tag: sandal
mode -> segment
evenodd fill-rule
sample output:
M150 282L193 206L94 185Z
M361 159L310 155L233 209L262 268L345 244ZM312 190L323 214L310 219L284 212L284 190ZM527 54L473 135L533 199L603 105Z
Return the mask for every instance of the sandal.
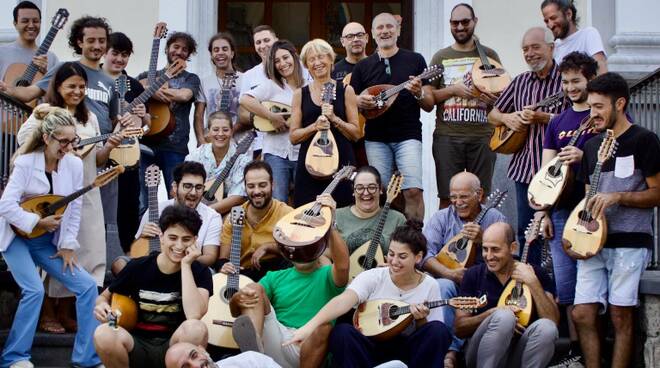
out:
M43 332L54 334L63 334L67 331L65 329L59 321L55 320L50 320L42 319L39 324L39 330Z
M77 332L77 321L71 318L61 318L59 322L67 332L69 332L73 333Z

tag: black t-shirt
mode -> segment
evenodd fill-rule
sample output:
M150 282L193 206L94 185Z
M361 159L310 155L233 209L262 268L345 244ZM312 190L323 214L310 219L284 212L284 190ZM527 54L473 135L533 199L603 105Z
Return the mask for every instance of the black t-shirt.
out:
M179 325L186 320L183 308L182 300L181 271L166 275L159 270L156 260L159 253L153 253L147 256L131 260L120 273L109 287L109 291L129 296L138 304L138 322L132 333L150 337L170 337ZM213 292L213 285L210 270L196 261L192 265L192 272L197 287L207 289L211 296Z
M354 67L351 78L351 85L354 89L356 94L359 94L367 88L379 84L388 84L397 85L409 80L409 76L415 76L421 74L427 66L423 56L415 52L403 49L399 49L395 55L387 59L381 58L377 52L362 60ZM422 140L420 114L420 108L418 102L411 93L404 89L398 96L390 108L380 116L366 123L365 137L366 141L388 142L400 142L411 139ZM389 64L390 75L387 74L386 60ZM428 80L423 80L424 85L428 84Z
M598 192L636 192L648 189L646 178L656 175L660 170L660 141L655 133L637 125L631 125L622 135L616 138L618 146L614 156L605 161L602 166L600 180L598 186ZM652 224L653 208L636 208L619 205L615 205L606 209L605 213L607 224L607 239L604 247L613 248L619 247L640 248L651 248L653 243L653 231ZM601 134L586 142L581 166L578 175L584 183L591 184L593 174L598 158L598 150L606 134Z
M342 81L346 76L352 72L356 64L349 63L345 58L335 64L332 73L332 78L338 81Z
M125 101L130 104L133 100L139 96L145 90L141 83L136 79L132 77L127 76L129 87L125 95ZM111 115L115 116L119 115L120 110L117 98L112 98L110 106ZM117 93L117 85L115 84L114 88L114 92Z

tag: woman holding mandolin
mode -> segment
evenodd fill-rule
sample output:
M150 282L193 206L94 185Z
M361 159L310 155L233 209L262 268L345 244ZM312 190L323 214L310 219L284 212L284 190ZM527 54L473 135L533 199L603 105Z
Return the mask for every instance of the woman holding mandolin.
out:
M43 194L69 195L83 186L83 164L80 159L70 154L77 139L75 118L65 109L55 108L39 121L32 134L19 149L13 162L13 172L0 200L0 250L14 279L21 288L22 296L0 362L1 367L20 362L28 363L44 293L43 284L36 269L37 265L75 294L78 323L78 333L74 342L72 362L80 366L94 366L101 363L90 342L97 323L93 318L94 301L98 294L95 280L78 265L75 252L80 248L78 234L83 198L72 201L62 215L54 215L41 218L36 214L25 210L18 204L25 198ZM47 230L47 234L34 238L24 238L16 235L11 226L28 233L38 227Z

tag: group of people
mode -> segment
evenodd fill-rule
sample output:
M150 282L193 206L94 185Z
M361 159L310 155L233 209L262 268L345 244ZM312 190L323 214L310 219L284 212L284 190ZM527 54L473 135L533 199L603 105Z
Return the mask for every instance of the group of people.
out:
M1 367L32 367L30 351L37 327L50 333L76 332L72 358L73 366L140 367L317 367L329 364L339 367L458 367L463 359L468 367L546 367L554 357L561 309L566 309L571 342L569 355L555 366L601 366L599 315L608 309L614 329L612 367L628 367L632 354L633 309L637 305L639 280L649 256L652 242L652 208L660 204L660 142L656 134L632 123L626 110L630 95L625 79L607 71L605 52L597 29L577 27L577 10L571 1L545 0L539 6L546 26L527 29L521 40L522 54L530 70L515 77L500 94L475 90L470 72L481 51L498 63L497 52L474 41L478 19L470 5L461 3L452 8L449 23L455 43L435 53L429 64L443 67L441 78L432 82L418 77L428 66L422 54L399 48L400 21L389 12L374 16L369 34L361 23L347 23L340 37L347 56L338 63L332 46L322 39L310 40L300 51L266 24L253 29L253 45L262 62L247 71L236 70L236 43L226 31L213 36L207 44L215 74L201 77L183 70L150 97L169 106L176 128L163 138L144 140L140 160L108 185L92 189L69 203L63 214L41 216L19 206L24 198L47 194L67 196L93 181L98 171L116 165L111 152L131 143L127 128L150 128L152 120L149 107L139 103L120 113L151 84L148 71L132 79L124 72L134 48L126 34L112 31L104 18L85 16L72 22L68 43L80 59L60 64L52 53L35 56L42 12L32 2L21 1L12 12L19 39L0 49L0 73L13 63L35 64L44 77L28 87L0 81L0 91L23 101L42 100L17 133L18 150L12 161L12 173L0 200L0 251L22 294L0 362ZM273 233L279 220L310 201L331 209L326 252L314 261L284 257ZM495 155L488 146L494 126L503 126L526 136L522 149L513 154L507 175L514 183L518 223L514 228L497 208L484 207L492 186ZM576 261L562 246L562 232L571 211L589 190L594 170L601 172L597 190L586 206L594 218L604 218L608 224L605 247L593 257ZM229 298L233 337L240 350L225 349L211 359L208 326L202 321L217 293L212 274L244 274L252 280ZM386 299L408 303L412 324L386 339L367 338L358 324L350 323L354 308L363 303ZM528 185L540 168L557 156L575 178L552 209L535 212L528 201ZM340 166L357 166L355 176L325 194L332 178L321 178L305 166L305 156L319 130L333 133ZM429 112L436 109L433 149L441 208L423 225L422 138L420 109ZM476 244L476 259L470 267L450 268L439 260L442 247L458 234ZM188 33L174 31L166 41L167 66L156 75L196 53L197 43ZM376 108L375 98L364 91L379 83L405 86L385 112L365 122L359 112ZM351 256L368 241L376 241L384 257L351 280ZM511 282L526 285L534 311L528 324L519 323L524 305L498 303ZM540 222L553 259L553 278L541 266L541 244L526 242L525 231L532 218ZM137 323L132 330L116 325L115 295L129 296L137 305ZM153 192L147 193L145 174L153 163L161 170L170 199L154 203ZM161 246L142 258L109 260L106 254L128 253L133 241L156 238ZM402 177L402 212L381 203L396 169ZM466 310L431 306L426 302L486 296L483 304ZM239 264L231 263L231 244L238 241L230 212L240 205L243 211ZM612 130L619 147L613 158L601 163L597 154L606 130ZM203 198L209 182L224 177L220 200ZM109 134L82 156L76 149L82 138ZM121 100L117 95L116 79L124 74L132 87ZM537 109L539 101L563 91L563 103ZM572 145L567 144L587 117L593 125ZM255 118L269 122L270 127L254 136ZM37 229L45 230L45 235L31 238L16 234ZM378 48L369 56L366 49L370 34ZM265 101L289 107L286 113L268 107ZM188 151L191 125L198 148ZM49 274L44 284L35 266ZM527 264L517 259L525 246ZM335 96L327 99L328 84ZM247 150L244 141L255 138Z

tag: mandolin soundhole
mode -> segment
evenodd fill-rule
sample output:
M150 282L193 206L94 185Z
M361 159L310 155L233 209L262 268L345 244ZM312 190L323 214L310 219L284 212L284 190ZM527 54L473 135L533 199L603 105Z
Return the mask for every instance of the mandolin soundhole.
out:
M371 264L366 268L364 267L365 259L366 261L366 256L363 255L363 256L358 257L358 263L362 268L366 269L371 269L377 267L377 263L376 260L372 260Z
M587 229L588 231L593 233L599 229L599 225L597 221L593 218L589 212L583 210L579 212L578 217L580 219L579 223Z
M552 177L556 177L560 175L561 175L561 168L557 168L556 166L551 166L550 168L549 166L548 172Z

